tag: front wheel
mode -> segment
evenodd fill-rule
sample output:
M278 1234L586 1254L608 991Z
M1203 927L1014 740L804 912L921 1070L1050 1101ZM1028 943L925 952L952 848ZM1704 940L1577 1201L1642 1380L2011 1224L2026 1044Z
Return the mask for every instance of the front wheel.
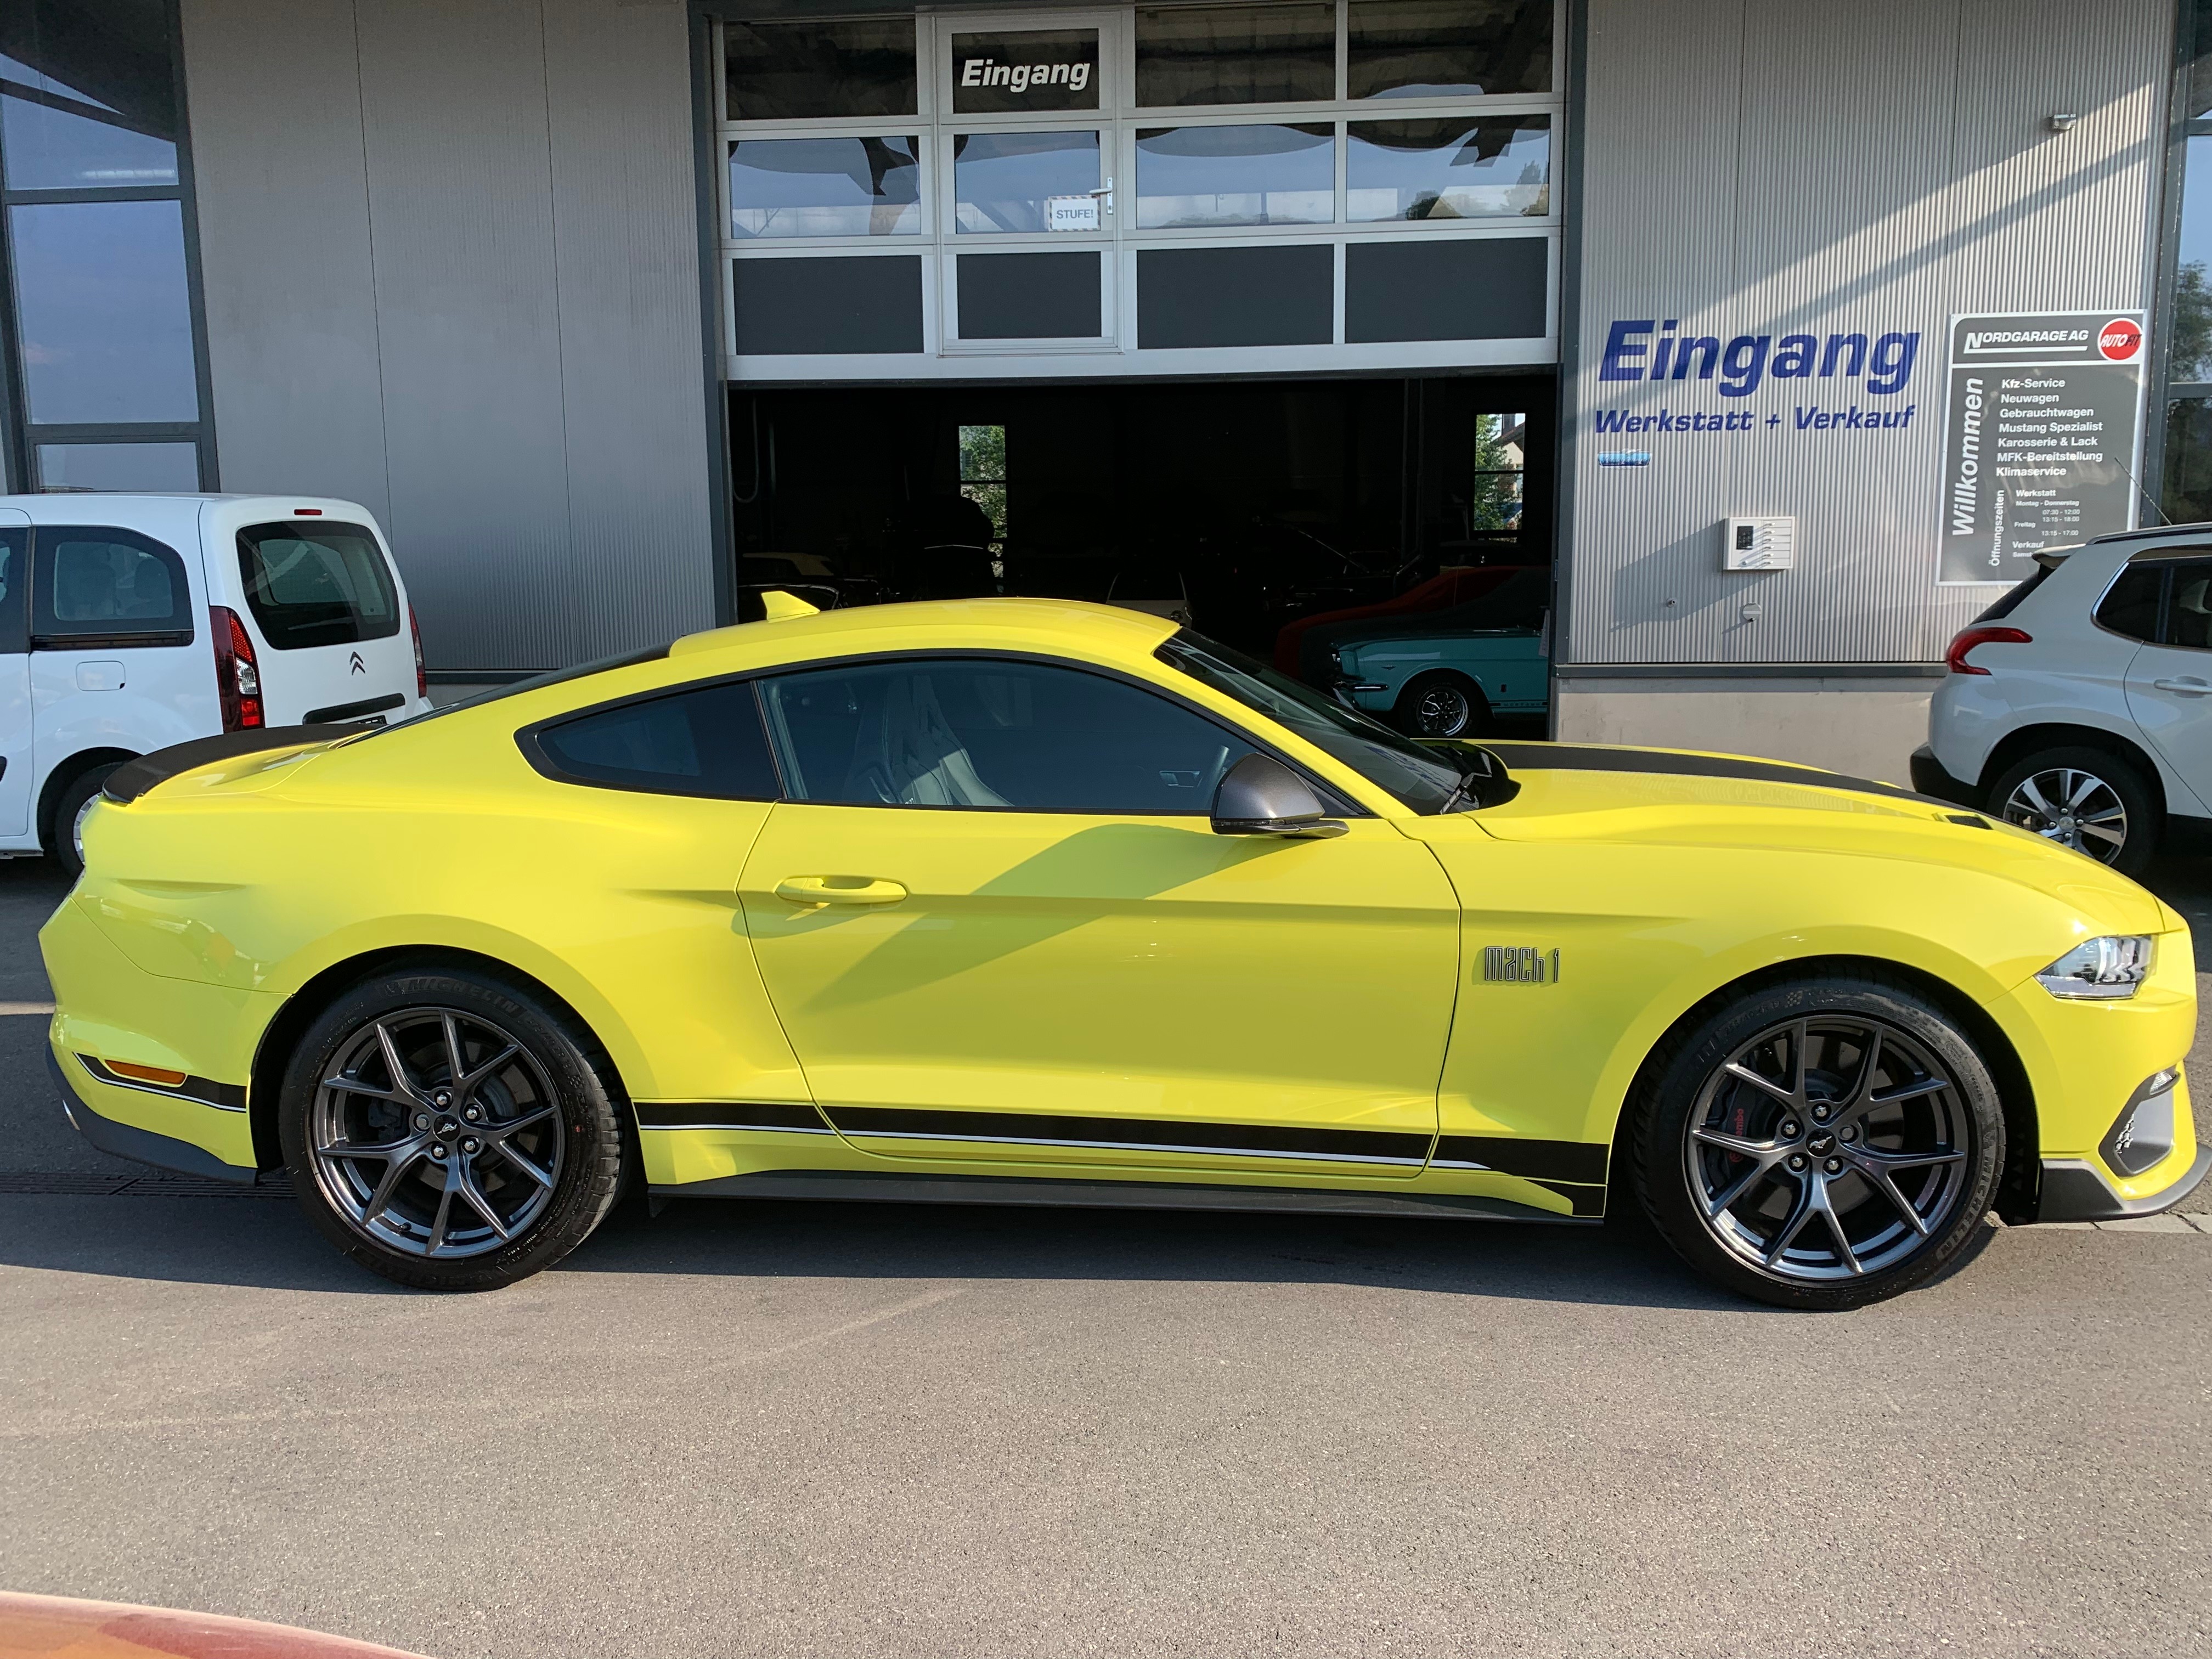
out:
M1480 688L1464 676L1451 672L1434 672L1417 678L1403 690L1392 711L1396 723L1407 734L1418 738L1455 738L1474 735L1487 724L1488 707Z
M283 1079L279 1109L282 1146L298 1199L316 1226L350 1258L385 1277L420 1288L462 1291L497 1288L552 1265L589 1236L613 1204L624 1170L625 1145L604 1057L568 1015L496 979L464 972L430 971L388 975L348 991L313 1024L295 1049Z
M1873 977L1822 976L1759 989L1718 1008L1668 1042L1646 1083L1632 1140L1632 1177L1655 1224L1688 1262L1720 1283L1759 1300L1792 1308L1842 1310L1885 1299L1929 1280L1955 1258L1982 1224L2003 1163L2005 1131L1996 1089L1976 1047L1949 1017L1911 989Z
M2154 853L2161 814L2154 788L2138 769L2116 755L2095 749L2075 747L2046 750L2026 757L2007 770L1990 790L1989 810L1997 817L2105 862L2125 875L2140 875Z

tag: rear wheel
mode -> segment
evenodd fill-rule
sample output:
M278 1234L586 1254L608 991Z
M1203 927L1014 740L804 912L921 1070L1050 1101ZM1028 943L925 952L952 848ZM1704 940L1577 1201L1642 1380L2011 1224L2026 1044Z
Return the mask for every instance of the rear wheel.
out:
M612 1205L623 1171L624 1143L603 1056L567 1016L498 980L462 972L418 972L380 977L343 995L304 1035L286 1071L279 1107L282 1145L298 1199L318 1228L354 1261L397 1282L436 1290L482 1290L508 1284L551 1265L588 1237Z
M1405 688L1393 708L1395 720L1401 730L1416 738L1449 738L1474 735L1486 725L1489 709L1480 688L1465 676L1441 670L1418 677Z
M2136 766L2110 752L2083 746L2049 750L2027 757L2002 775L1990 793L1990 811L2002 818L2105 862L2124 873L2136 876L2146 867L2154 850L2161 814L2155 789Z
M1692 1266L1741 1293L1782 1306L1839 1310L1881 1300L1928 1281L1959 1255L1982 1224L2003 1162L2003 1119L1995 1085L1975 1046L1947 1015L1909 989L1872 978L1826 976L1759 989L1716 1010L1668 1042L1644 1097L1633 1142L1633 1177L1654 1223Z

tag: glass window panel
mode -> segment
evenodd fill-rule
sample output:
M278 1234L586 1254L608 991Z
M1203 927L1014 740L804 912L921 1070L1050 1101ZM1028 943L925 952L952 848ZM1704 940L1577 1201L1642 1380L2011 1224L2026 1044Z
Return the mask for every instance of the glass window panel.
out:
M1048 230L1048 204L1054 198L1086 198L1100 186L1100 140L1096 130L1049 132L987 132L960 135L954 139L954 177L957 228L963 233L1030 233Z
M2160 506L2168 522L2183 523L2212 521L2212 399L2186 397L2168 402Z
M536 744L557 775L568 781L667 794L755 800L776 799L780 790L750 684L742 682L709 686L587 714L540 731Z
M2095 620L2104 628L2133 639L2148 641L2154 638L2166 567L2159 562L2130 567L2107 592L2095 611Z
M1552 87L1553 0L1349 0L1346 90L1352 98L1423 97L1548 92Z
M1141 9L1135 13L1136 102L1139 107L1328 100L1335 97L1336 6L1300 3Z
M2194 562L2172 567L2165 643L2197 649L2212 648L2212 564Z
M121 642L133 636L191 635L189 585L180 559L169 547L126 530L40 528L37 536L32 631L35 638L56 641L71 636L94 636Z
M1334 139L1333 125L1212 125L1142 130L1138 132L1138 228L1161 228L1183 226L1330 222L1334 217Z
M726 103L731 119L781 119L908 115L917 112L915 37L912 18L841 21L727 22L724 27Z
M915 137L843 137L738 140L729 145L731 234L735 240L799 236L917 234L921 231L919 145Z
M1540 216L1549 212L1550 117L1535 114L1480 120L1466 117L1348 124L1346 214L1352 222L1481 218L1502 216Z
M88 34L82 0L13 0L23 27L10 31L14 54L0 58L0 150L5 154L5 183L12 189L87 189L173 185L178 180L173 76L164 9L137 6L103 10L95 36Z
M376 540L367 527L331 520L308 525L296 520L243 528L236 538L240 570L248 602L264 638L275 650L306 648L392 636L398 631L400 617L396 590Z
M48 444L37 446L36 459L40 489L49 492L197 492L200 487L197 446L188 442L125 443Z
M180 204L173 201L25 204L9 210L29 417L36 422L76 423L191 421L198 415Z
M763 681L769 725L792 799L838 804L1162 816L1205 814L1222 774L1254 746L1194 712L1126 683L1073 670L1007 660L937 660L823 669Z
M953 34L950 39L954 111L957 114L1098 109L1098 31L1090 28Z

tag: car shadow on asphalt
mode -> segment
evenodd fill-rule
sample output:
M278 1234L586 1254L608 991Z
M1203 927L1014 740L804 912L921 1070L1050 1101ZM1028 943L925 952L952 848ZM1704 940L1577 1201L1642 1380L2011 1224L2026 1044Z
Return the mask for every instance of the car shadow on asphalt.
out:
M764 1279L1042 1279L1344 1285L1522 1300L1740 1311L1757 1310L1695 1277L1639 1219L1591 1228L1497 1223L762 1200L684 1200L648 1219L641 1205L628 1206L553 1272L618 1275L725 1275ZM410 1295L338 1256L288 1200L245 1196L144 1197L0 1194L0 1266L135 1279L353 1295Z

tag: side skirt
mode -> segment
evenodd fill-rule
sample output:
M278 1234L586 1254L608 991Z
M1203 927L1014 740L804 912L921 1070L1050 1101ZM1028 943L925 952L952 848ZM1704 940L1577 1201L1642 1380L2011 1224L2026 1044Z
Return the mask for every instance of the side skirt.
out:
M727 1176L702 1182L651 1188L656 1200L680 1197L723 1197L1116 1209L1182 1210L1469 1219L1577 1225L1596 1225L1595 1218L1564 1216L1504 1199L1467 1195L1424 1195L1300 1188L981 1176L912 1176L868 1172L784 1170Z

